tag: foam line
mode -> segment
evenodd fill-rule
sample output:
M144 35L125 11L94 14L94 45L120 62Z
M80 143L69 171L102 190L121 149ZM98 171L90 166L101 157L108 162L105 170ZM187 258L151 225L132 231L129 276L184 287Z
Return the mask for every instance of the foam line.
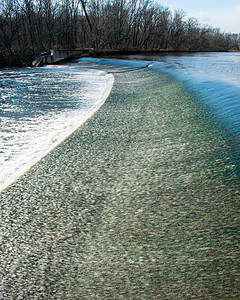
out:
M11 184L17 179L21 176L34 165L41 159L45 156L58 145L64 141L68 136L76 130L82 125L90 118L91 118L96 111L102 106L108 97L110 93L114 83L114 76L111 74L106 74L105 76L107 83L106 88L104 92L101 100L97 105L90 109L89 110L88 112L80 121L65 132L63 132L56 142L55 142L45 151L35 158L30 162L24 165L5 181L0 185L0 192L2 191ZM100 71L99 73L105 73L101 71Z

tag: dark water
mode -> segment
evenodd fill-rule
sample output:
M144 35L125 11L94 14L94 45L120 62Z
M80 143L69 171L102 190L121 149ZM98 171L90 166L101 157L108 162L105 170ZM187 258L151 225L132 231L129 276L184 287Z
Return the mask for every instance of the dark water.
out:
M171 75L152 68L139 68L138 61L127 66L109 62L105 66L102 61L87 62L81 61L77 66L73 63L70 67L100 69L114 74L115 81L111 94L103 106L80 128L73 133L12 185L1 193L1 297L7 299L239 299L239 183L237 145L234 133L217 122L219 116L203 101L204 97L188 87L185 82L174 80Z

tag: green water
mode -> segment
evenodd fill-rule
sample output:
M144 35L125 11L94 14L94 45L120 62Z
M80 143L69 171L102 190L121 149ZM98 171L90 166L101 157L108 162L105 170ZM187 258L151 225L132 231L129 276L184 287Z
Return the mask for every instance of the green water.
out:
M0 293L1 299L239 299L239 226L237 222L240 190L236 162L228 139L219 129L206 109L198 104L197 98L187 92L182 84L171 81L168 76L146 69L126 73L115 73L115 83L109 99L92 118L0 195L1 211L1 280ZM115 67L115 71L122 71L125 67Z

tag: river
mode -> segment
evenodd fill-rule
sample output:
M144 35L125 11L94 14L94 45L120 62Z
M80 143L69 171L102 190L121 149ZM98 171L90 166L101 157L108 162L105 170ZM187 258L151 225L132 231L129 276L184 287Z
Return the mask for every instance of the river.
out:
M7 299L239 299L239 200L240 196L239 173L239 98L239 53L202 53L181 56L128 57L103 59L87 58L38 69L7 69L1 71L1 130L2 172L7 177L11 175L12 181L6 183L0 194L1 214L0 296ZM21 172L16 175L15 164L19 160L26 167L20 166ZM25 164L24 156L31 161Z

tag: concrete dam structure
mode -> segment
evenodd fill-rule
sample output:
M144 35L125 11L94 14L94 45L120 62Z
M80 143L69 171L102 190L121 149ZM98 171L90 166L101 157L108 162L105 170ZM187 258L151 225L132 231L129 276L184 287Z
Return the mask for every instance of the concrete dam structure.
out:
M83 57L87 57L93 54L93 50L91 49L80 49L78 50L50 50L49 52L45 52L38 55L34 60L32 64L33 67L39 67L48 64L53 64L57 62L69 59L79 58Z

